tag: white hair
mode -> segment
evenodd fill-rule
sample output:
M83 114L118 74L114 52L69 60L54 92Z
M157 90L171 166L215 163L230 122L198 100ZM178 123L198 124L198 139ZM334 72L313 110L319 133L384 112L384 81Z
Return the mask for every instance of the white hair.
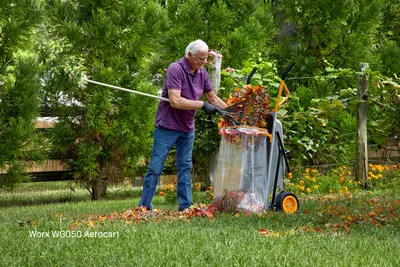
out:
M185 57L188 57L189 52L194 55L195 54L199 51L207 51L208 53L208 45L203 41L199 39L198 40L191 42L186 48L185 53Z

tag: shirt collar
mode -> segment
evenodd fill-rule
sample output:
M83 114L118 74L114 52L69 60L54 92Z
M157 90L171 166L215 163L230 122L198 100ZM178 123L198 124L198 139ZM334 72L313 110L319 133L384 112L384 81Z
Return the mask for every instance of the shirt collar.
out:
M181 65L182 65L184 70L189 74L193 75L197 73L201 73L203 67L198 70L194 73L192 72L189 64L186 57L184 56L181 60Z

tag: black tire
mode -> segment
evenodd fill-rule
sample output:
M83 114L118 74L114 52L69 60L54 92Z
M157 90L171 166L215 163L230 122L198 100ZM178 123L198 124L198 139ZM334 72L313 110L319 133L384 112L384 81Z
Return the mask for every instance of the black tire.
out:
M296 213L299 209L300 205L299 201L297 197L294 193L284 191L280 191L276 198L276 206L277 210L282 211L286 213Z

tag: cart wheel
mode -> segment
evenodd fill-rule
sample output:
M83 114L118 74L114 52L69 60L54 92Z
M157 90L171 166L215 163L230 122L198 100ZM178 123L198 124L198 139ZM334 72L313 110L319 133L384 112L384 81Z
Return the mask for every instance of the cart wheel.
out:
M286 213L294 213L298 211L300 205L297 197L294 193L283 191L281 191L278 195L276 199L276 205L277 209Z

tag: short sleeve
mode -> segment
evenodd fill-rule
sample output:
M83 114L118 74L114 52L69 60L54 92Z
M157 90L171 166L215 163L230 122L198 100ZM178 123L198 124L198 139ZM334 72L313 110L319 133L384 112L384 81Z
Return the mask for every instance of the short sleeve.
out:
M166 86L168 90L171 89L181 89L184 79L183 73L181 68L179 64L175 63L172 63L169 67L167 71L166 78Z

